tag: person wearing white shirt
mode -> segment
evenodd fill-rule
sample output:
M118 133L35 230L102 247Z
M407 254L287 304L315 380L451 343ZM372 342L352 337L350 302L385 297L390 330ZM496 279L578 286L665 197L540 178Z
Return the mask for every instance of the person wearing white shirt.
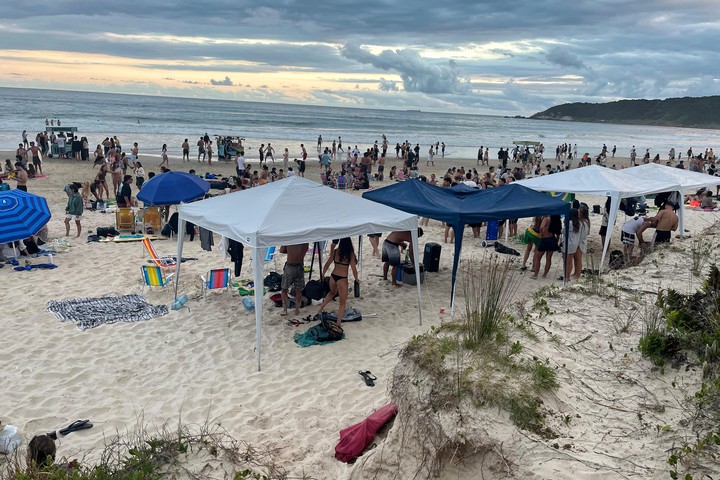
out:
M245 160L244 156L241 155L237 155L236 162L236 172L238 176L242 176L242 174L246 168L245 164Z
M465 175L466 179L462 183L468 186L473 188L477 188L478 186L476 182L472 180L472 172L467 172Z
M288 167L287 176L288 177L292 177L297 175L295 171L294 171L292 167Z

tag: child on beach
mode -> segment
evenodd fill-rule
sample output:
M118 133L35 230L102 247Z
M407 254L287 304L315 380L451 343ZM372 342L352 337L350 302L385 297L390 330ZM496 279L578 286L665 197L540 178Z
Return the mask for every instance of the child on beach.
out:
M135 167L136 185L139 190L142 186L145 180L144 176L145 174L144 168L143 168L141 163L138 160Z

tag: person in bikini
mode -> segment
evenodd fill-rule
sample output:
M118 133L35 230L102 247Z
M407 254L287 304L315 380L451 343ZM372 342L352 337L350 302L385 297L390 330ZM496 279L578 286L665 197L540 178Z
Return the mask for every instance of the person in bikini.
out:
M324 299L317 313L321 314L325 306L337 295L339 295L339 303L336 323L340 326L346 309L349 282L348 275L351 268L355 281L359 282L357 267L357 259L351 239L348 237L341 239L324 266L322 272L323 279L332 262L334 267L330 277L330 291Z

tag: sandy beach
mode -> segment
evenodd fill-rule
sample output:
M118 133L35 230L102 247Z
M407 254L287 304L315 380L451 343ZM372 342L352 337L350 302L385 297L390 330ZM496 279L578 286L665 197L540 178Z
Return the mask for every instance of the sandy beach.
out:
M263 371L255 371L255 315L244 308L236 292L210 292L205 300L200 293L200 274L232 264L217 251L202 251L199 241L185 242L184 255L198 259L183 264L179 290L190 298L187 307L147 321L106 325L82 331L44 311L50 300L141 292L140 268L147 258L140 243L85 243L90 231L114 225L114 215L90 211L83 213L81 238L64 237L65 184L92 180L96 171L90 162L48 159L43 166L47 177L29 180L28 191L48 198L53 216L48 226L50 239L66 239L70 246L62 247L54 258L57 269L17 272L7 266L0 271L4 294L0 302L0 323L3 339L0 355L1 375L0 422L18 426L24 438L62 427L77 419L90 419L95 427L71 434L57 443L59 456L94 459L109 439L144 424L149 430L163 425L219 423L232 436L262 450L269 450L291 478L408 478L413 452L400 452L395 429L376 441L377 448L352 466L335 460L334 451L340 430L359 421L390 401L391 384L399 353L409 340L450 319L450 272L453 256L452 245L443 243L443 224L432 219L419 243L436 242L442 245L440 272L427 274L422 290L423 326L419 325L414 287L393 288L380 277L382 265L364 242L361 298L349 298L349 305L373 316L345 325L346 339L333 344L300 349L291 338L311 325L291 326L267 298L262 337ZM545 399L546 421L561 436L550 441L519 430L496 408L481 409L470 419L488 431L489 453L447 460L439 478L506 478L566 478L570 479L667 478L667 450L692 435L684 426L683 396L698 391L702 376L696 368L659 370L636 351L642 325L636 317L626 332L618 333L615 322L627 312L631 296L649 300L657 290L671 286L685 292L699 288L701 279L688 272L691 239L716 240L718 213L687 211L685 227L690 238L673 240L672 247L648 256L640 265L611 273L606 280L625 289L600 295L588 293L584 280L564 288L556 279L562 272L562 258L556 254L548 279L531 280L525 272L515 300L532 307L536 290L556 284L555 294L546 296L551 315L531 314L538 340L526 342L526 354L545 359L556 369L560 388ZM211 167L170 157L170 169L234 175L234 163L216 162ZM475 159L436 159L434 167L426 167L423 156L420 172L440 176L452 166L476 167ZM492 255L466 228L462 259ZM223 478L231 468L219 461L202 461L203 478ZM600 215L591 215L590 246L598 262ZM170 304L160 288L144 292L151 304ZM376 387L366 387L357 370L371 370L377 377ZM161 239L154 244L161 253L174 253L176 242ZM305 178L320 181L320 168L309 161ZM143 157L144 170L158 172L159 158ZM280 254L266 269L281 272L285 257ZM247 249L241 278L251 278L250 256ZM620 246L620 217L615 227L611 249ZM592 206L604 202L600 197L578 198ZM627 167L628 158L615 158L607 162ZM707 266L718 259L714 248L707 257ZM531 219L520 219L518 232L523 232ZM307 307L300 316L314 314L317 307ZM521 252L525 248L511 239L510 246ZM389 158L386 171L401 161ZM0 159L13 158L12 152L0 152Z

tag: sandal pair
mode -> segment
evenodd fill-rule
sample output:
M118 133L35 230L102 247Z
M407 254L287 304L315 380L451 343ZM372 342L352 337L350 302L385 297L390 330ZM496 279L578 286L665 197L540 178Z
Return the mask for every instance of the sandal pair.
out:
M358 372L363 378L367 386L371 387L375 387L375 383L374 383L377 379L378 378L369 371L362 371L362 370Z

